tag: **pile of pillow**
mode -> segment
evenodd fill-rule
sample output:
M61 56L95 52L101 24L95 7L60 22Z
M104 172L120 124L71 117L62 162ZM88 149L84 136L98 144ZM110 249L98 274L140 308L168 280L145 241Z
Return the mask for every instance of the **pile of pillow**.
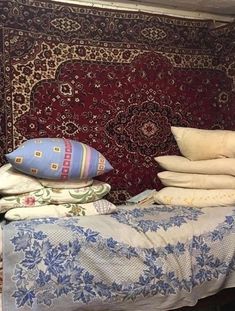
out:
M154 158L157 162L165 171L158 173L158 176L165 187L156 193L154 198L156 203L196 207L222 206L235 205L235 132L223 130L204 130L192 128L176 127L171 127L172 132L182 155L183 156L161 156Z
M104 214L113 213L117 207L103 197L108 194L111 188L109 184L93 179L95 177L114 169L103 155L95 149L82 143L72 140L56 138L57 139L44 138L28 140L15 150L6 156L9 163L0 168L0 193L2 197L0 200L0 213L5 213L5 218L9 220L31 219L35 218L77 216Z

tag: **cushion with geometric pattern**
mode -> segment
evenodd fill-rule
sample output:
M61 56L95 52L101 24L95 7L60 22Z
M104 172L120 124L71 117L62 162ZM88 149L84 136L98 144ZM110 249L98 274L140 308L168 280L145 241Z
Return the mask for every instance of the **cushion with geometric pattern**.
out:
M29 175L40 178L65 180L91 178L103 174L113 169L113 168L106 158L97 150L83 143L69 139L57 138L38 138L32 139L26 141L15 150L5 156L7 159L15 169Z

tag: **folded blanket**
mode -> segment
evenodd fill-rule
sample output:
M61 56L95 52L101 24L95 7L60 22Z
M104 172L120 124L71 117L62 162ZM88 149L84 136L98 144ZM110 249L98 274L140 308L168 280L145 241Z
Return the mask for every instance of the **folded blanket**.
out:
M94 202L82 204L69 204L51 205L39 206L41 207L15 208L10 210L5 214L5 218L10 221L15 220L21 220L41 218L54 217L59 218L63 217L78 216L88 216L95 215L108 214L112 213L116 211L116 206L110 202L104 199L102 199Z
M181 173L168 171L164 171L157 174L163 185L168 186L187 188L204 189L235 189L235 177L230 175L213 175L199 174Z
M13 208L32 207L40 206L50 204L73 203L87 203L92 202L98 200L102 198L109 192L111 188L109 184L99 181L95 181L92 185L87 187L76 189L61 189L45 188L35 191L23 194L12 196L4 197L0 199L0 213L3 213Z

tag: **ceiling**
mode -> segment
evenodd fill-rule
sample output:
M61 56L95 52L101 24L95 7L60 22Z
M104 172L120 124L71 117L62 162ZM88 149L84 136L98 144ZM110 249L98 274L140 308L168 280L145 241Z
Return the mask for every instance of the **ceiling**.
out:
M104 7L112 9L121 9L133 11L142 11L156 13L166 15L171 15L181 17L201 19L212 19L215 21L224 23L231 22L235 22L235 0L111 0L113 1L105 0L52 0L50 1L65 2L79 4L87 6L93 6Z
M109 1L105 0L104 2L110 2L114 3L117 2L130 3L140 5L159 6L163 8L186 10L199 12L203 12L216 14L223 15L234 15L235 17L235 0L126 0L128 1L123 0Z

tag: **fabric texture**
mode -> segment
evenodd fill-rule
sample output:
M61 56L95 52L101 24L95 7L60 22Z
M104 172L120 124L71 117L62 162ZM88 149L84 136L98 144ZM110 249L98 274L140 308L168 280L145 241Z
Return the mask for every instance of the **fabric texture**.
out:
M111 188L109 184L99 181L95 181L92 185L87 187L75 189L63 189L43 188L39 190L26 193L18 195L5 196L0 199L0 213L3 213L10 209L14 208L31 207L36 207L43 206L49 204L72 203L87 203L98 200L104 197L109 192Z
M104 199L93 202L82 204L68 203L57 205L49 204L51 205L46 205L38 207L18 208L14 208L6 212L4 216L8 221L23 220L38 219L51 217L62 218L60 217L83 216L88 216L97 215L108 214L112 213L116 211L116 206L110 202Z
M194 305L200 298L211 295L224 288L235 286L235 215L234 206L208 208L202 209L156 205L144 208L120 206L115 214L107 215L100 215L87 217L53 218L12 222L4 227L4 248L3 259L5 264L4 279L8 281L3 291L3 311L17 311L21 309L37 311L72 311L76 310L113 311L127 310L136 311L165 311L187 305Z
M185 188L208 189L235 189L235 177L230 175L213 175L199 174L181 173L168 171L164 171L157 174L158 177L161 181L164 186L179 187Z
M101 152L114 168L110 173L101 176L102 180L112 185L109 198L119 202L146 189L160 188L161 184L156 175L157 171L154 157L169 154L178 154L178 149L170 130L170 126L180 126L213 129L235 129L234 88L234 56L232 43L234 42L234 25L230 23L226 26L214 28L212 21L192 20L139 12L129 12L46 1L1 0L0 42L4 42L0 51L0 163L4 164L6 160L4 154L12 152L27 139L42 137L62 137L83 142Z
M60 179L65 180L91 178L107 172L113 169L111 165L100 152L85 144L73 140L56 138L40 138L36 139L31 139L26 141L18 148L6 156L7 159L15 169L25 173L39 178L50 179Z
M26 175L21 173L14 169L13 168L11 164L6 164L1 167L0 168L0 194L5 195L11 195L24 193L41 189L43 187L39 181L35 178Z
M192 128L182 127L170 127L182 155L191 160L202 160L222 158L235 158L235 131L215 130L208 130Z
M45 202L54 204L69 203L87 203L98 200L102 198L111 191L111 187L109 184L99 181L94 181L92 185L87 187L75 189L57 189L47 188L46 191Z
M154 194L154 200L157 204L174 205L189 207L203 208L206 207L213 207L234 206L235 202L235 189L209 189L211 190L203 189L188 189L176 187L165 187Z
M5 196L0 199L0 213L4 213L8 210L12 208L30 207L35 206L40 206L45 205L45 199L46 201L49 197L49 192L44 188L42 188L42 189L17 195L13 195Z
M181 156L171 155L167 156L163 156L155 157L155 161L163 168L170 171L176 172L201 174L224 175L231 175L235 176L235 158L230 158L216 159L206 160L192 161L186 158Z
M39 181L42 185L42 186L47 188L64 189L77 189L87 187L92 185L93 183L93 179L86 179L68 180L55 180L39 179Z

